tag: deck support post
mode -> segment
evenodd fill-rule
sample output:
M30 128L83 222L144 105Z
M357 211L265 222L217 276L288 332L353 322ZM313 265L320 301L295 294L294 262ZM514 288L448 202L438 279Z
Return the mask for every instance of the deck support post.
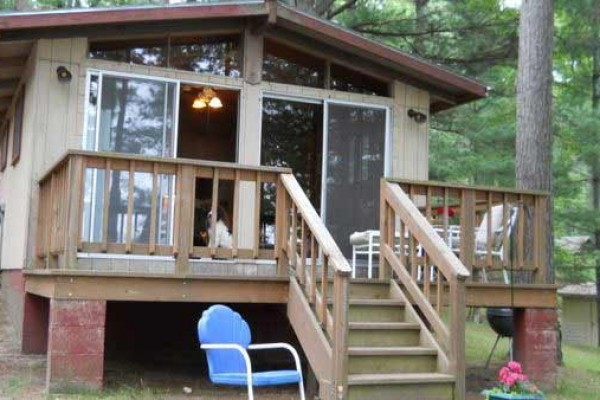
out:
M97 390L103 388L104 347L106 310L106 301L95 300L56 299L52 298L50 302L47 361L46 387L50 391L58 391L84 389Z
M181 180L178 186L180 189L180 193L177 193L177 202L179 209L178 220L175 225L179 227L175 234L178 235L177 246L176 263L175 267L176 273L182 275L188 272L189 268L189 259L193 245L191 233L193 229L194 222L193 218L194 208L195 170L193 166L183 165L177 178Z
M515 331L513 345L515 359L521 363L524 371L530 379L544 389L552 389L556 387L558 374L558 317L557 310L549 308L543 309L531 309L517 308L514 312L514 323Z

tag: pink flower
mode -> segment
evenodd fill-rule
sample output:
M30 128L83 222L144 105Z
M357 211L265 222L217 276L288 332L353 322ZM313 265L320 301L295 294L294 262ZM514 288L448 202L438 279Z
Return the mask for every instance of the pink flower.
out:
M505 383L505 380L510 373L510 372L509 368L505 367L503 367L499 372L499 381L503 383Z
M514 361L510 361L507 365L509 369L513 372L520 374L522 373L522 368L520 363Z

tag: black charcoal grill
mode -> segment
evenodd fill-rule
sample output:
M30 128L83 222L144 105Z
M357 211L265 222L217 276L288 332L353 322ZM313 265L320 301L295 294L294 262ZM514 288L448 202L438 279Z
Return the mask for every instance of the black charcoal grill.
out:
M509 338L509 343L510 359L512 360L512 339L514 332L514 313L512 308L488 308L486 313L488 322L490 326L497 334L497 338L488 358L486 364L486 368L488 368L493 354L500 339L503 337Z

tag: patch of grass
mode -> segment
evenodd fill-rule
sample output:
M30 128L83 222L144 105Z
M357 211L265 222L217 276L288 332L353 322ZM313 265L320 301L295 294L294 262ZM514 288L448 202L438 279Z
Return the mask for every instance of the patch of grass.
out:
M0 388L0 395L4 397L13 398L15 397L25 389L28 384L27 380L21 377L9 377L1 383Z
M574 346L563 343L563 357L564 365L560 369L558 386L556 390L547 393L547 400L586 400L600 398L600 347L588 347ZM497 336L486 323L481 324L467 323L466 336L466 354L468 366L483 366ZM501 339L492 359L491 368L495 368L498 364L508 361L508 339Z
M477 365L484 365L496 339L496 334L487 323L476 324L468 321L466 332L466 358L468 364ZM494 352L491 362L493 364L508 361L509 341L507 338L502 338L499 342Z
M148 388L139 388L127 386L120 386L122 387L100 391L95 391L71 393L65 393L49 394L47 397L48 400L159 400L164 398L164 394Z

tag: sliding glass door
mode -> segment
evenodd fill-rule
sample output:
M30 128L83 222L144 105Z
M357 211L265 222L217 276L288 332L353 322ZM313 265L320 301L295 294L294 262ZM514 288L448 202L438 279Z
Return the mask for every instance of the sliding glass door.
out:
M380 180L386 173L386 151L388 147L388 108L361 104L279 97L274 96L263 98L261 164L266 165L290 167L315 208L319 210L334 238L346 256L351 257L349 237L352 232L379 228L379 190ZM274 211L274 203L265 209Z
M325 163L323 177L323 208L326 225L342 251L348 258L351 254L349 235L355 231L379 229L379 200L380 180L386 173L386 157L388 122L387 108L340 103L326 102L325 124L326 130L324 152Z

